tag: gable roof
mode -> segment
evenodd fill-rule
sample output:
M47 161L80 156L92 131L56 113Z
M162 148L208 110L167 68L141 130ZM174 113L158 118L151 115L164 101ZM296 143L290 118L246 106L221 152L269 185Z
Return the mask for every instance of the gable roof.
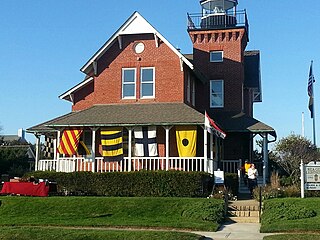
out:
M161 34L144 18L136 10L126 21L109 39L87 62L80 70L87 74L92 70L94 62L98 60L117 40L117 39L123 35L138 34L154 34L155 38L158 38L166 44L186 65L193 69L193 64L182 54L165 38Z
M81 82L75 86L65 92L58 97L61 99L65 99L65 100L73 102L72 96L71 94L80 89L84 87L90 83L95 78L87 76L86 77L82 82Z

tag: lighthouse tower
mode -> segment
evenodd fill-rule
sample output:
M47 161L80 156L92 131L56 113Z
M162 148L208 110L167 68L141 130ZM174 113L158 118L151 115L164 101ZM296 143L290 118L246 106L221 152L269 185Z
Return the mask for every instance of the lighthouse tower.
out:
M193 62L196 69L203 73L208 81L203 90L201 95L197 96L198 103L204 109L213 113L231 111L235 112L248 111L248 115L252 115L250 106L245 106L244 102L244 54L248 39L248 24L246 12L237 10L238 0L200 0L201 9L201 13L197 14L188 14L188 30L193 46Z

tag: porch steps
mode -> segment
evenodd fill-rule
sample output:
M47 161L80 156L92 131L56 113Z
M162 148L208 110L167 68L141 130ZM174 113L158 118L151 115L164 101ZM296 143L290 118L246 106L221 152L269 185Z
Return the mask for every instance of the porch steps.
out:
M250 194L250 192L248 188L244 182L243 178L241 178L240 181L240 183L238 191L241 194ZM262 176L259 176L257 179L258 186L262 186L263 184L263 180Z
M230 221L240 223L258 223L260 222L260 218L259 203L255 200L249 199L251 200L247 200L229 201L228 206L227 221Z

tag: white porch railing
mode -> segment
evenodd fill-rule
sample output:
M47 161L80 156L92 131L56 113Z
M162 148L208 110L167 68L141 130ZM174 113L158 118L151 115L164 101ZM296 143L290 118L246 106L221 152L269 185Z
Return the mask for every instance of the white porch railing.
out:
M60 158L57 160L39 160L36 171L48 171L71 172L79 171L106 172L124 172L145 170L149 171L156 170L167 170L190 171L203 171L212 173L212 169L217 169L213 165L213 159L204 159L204 157L187 158L173 157L166 158L164 157L132 157L130 162L128 157L125 157L122 161L116 162L105 162L102 157L97 157L94 164L92 160L81 157L72 157L70 158ZM222 170L226 172L237 173L241 166L241 160L222 160Z

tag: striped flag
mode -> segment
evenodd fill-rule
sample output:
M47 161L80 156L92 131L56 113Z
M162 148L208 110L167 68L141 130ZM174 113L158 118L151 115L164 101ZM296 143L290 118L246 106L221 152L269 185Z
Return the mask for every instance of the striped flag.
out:
M83 130L70 129L64 131L62 136L60 142L58 149L58 153L63 154L64 154L67 156L71 156L76 155L80 137L83 131Z
M101 129L101 135L102 153L103 158L104 156L104 161L121 161L123 158L123 145L122 128L104 128L106 129Z
M314 99L313 88L313 84L315 81L315 79L313 73L312 66L313 62L311 61L310 69L309 73L308 86L308 90L307 88L309 99L309 109L311 114L311 118L315 117L314 116Z
M146 157L151 157L158 156L157 146L156 135L156 128L157 127L153 126L146 127L135 127L134 131L135 141L135 156Z

